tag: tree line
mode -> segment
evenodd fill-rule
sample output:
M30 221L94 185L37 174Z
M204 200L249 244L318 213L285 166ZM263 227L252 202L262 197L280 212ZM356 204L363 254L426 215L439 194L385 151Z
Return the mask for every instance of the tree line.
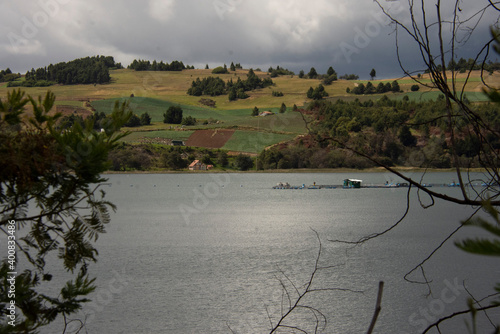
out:
M187 169L189 164L195 160L199 160L206 165L212 165L216 168L221 169L228 169L244 171L251 169L254 165L253 159L246 155L242 154L231 156L225 150L215 149L198 148L185 146L161 146L150 144L145 144L133 145L125 143L120 143L120 145L112 150L109 155L110 169L114 171L149 170L180 170Z
M351 102L339 101L312 101L306 113L310 120L311 133L294 141L265 150L258 156L258 169L325 168L366 168L373 167L374 163L344 148L349 147L380 161L389 166L399 165L404 166L434 168L446 168L455 167L447 130L446 104L442 97L434 101L414 102L407 99L396 101L385 96L376 101L370 100L362 103L358 100ZM481 137L472 130L469 123L457 124L456 133L460 137L456 139L454 150L459 157L458 164L469 167L480 166L481 160ZM496 104L481 104L476 106L476 112L496 131L500 131L500 107ZM489 141L492 150L500 150L500 138L490 136ZM327 143L323 138L334 138L334 143Z
M0 82L8 82L13 81L21 77L22 76L18 73L12 73L12 72L9 67L4 70L0 70Z
M328 85L337 80L338 76L335 70L330 66L328 69L326 74L318 74L317 70L313 67L312 66L310 70L306 75L304 71L302 69L299 73L299 78L316 79L322 79L324 84Z
M278 65L275 69L271 66L270 68L269 66L268 72L271 78L277 77L281 75L295 75L295 73L294 72L282 67L281 67Z
M273 85L272 79L268 78L260 79L252 69L250 69L245 80L241 80L240 76L235 83L232 78L227 82L218 77L207 77L202 79L198 78L192 82L191 86L187 92L188 95L197 96L207 95L216 96L228 94L228 99L231 101L238 99L244 99L248 97L247 91L263 88Z
M86 123L93 123L93 130L99 131L106 128L107 124L111 121L110 116L108 116L103 112L95 112L95 113L85 118L84 119L81 115L73 114L61 117L57 125L57 129L64 130L72 128L75 124L79 124L82 127L84 127ZM151 116L146 112L139 116L136 114L131 113L129 120L122 125L125 127L134 127L150 125L151 123Z
M319 74L315 68L311 67L310 71L306 74L303 69L299 73L299 78L310 79L318 79L322 80L323 84L328 85L339 79L346 80L358 80L359 76L355 74L345 74L339 76L335 70L330 66L328 69L326 74Z
M351 93L356 95L371 94L382 94L388 92L392 92L397 93L401 91L399 84L395 79L392 83L388 83L390 82L384 83L380 82L376 87L370 82L366 84L360 83L352 89L348 87L346 90L347 93ZM412 91L415 90L418 90L419 85L416 85L417 88L415 89L414 84L412 87Z
M194 66L185 65L182 61L173 60L170 64L162 61L158 62L154 59L152 63L148 60L134 59L131 64L126 68L131 69L138 71L181 71L185 69L194 69Z
M491 60L482 64L478 62L471 58L467 60L461 57L458 61L454 59L449 60L448 64L446 69L451 71L452 70L460 73L464 73L471 70L484 70L491 73L500 70L500 63L497 61L493 62ZM438 64L437 69L442 71L442 66ZM429 70L426 70L425 73L429 73Z
M25 81L12 81L7 85L10 87L23 86L21 87L49 86L56 83L65 85L80 84L100 84L109 83L111 79L109 72L109 68L121 68L121 63L115 63L113 56L94 56L77 59L67 62L61 62L54 65L52 63L48 66L30 70L26 72Z
M231 62L230 67L230 71L236 71L238 69L243 69L242 65L239 63L237 63ZM225 73L229 73L228 69L227 71L227 66L225 63L223 66L219 66L215 68L222 68L226 69ZM211 68L210 67L207 63L205 66L206 71L207 70Z

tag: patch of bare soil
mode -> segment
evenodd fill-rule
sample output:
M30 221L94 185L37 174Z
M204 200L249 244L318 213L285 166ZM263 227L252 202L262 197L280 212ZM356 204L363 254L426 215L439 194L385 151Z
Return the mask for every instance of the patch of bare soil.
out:
M222 148L226 143L230 139L234 132L234 130L226 130L216 129L214 130L197 130L190 136L186 142L186 146L192 146L210 148Z

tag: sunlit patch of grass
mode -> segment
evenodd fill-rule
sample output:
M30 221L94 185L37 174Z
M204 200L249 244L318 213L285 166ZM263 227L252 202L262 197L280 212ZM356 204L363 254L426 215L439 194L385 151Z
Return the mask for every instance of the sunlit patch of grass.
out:
M247 131L236 131L229 140L224 146L223 149L231 151L241 152L256 153L260 152L267 147L284 141L288 141L296 137L294 135L284 134L280 134L269 132Z

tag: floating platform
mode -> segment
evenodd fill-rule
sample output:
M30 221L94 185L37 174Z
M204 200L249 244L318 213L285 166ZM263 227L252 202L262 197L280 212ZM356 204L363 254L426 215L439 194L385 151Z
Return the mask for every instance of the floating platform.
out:
M294 186L287 184L279 184L275 186L274 185L273 189L335 189L340 186L334 185L311 185L307 186L304 184L300 186Z
M395 183L377 184L373 184L361 185L361 183L358 185L351 185L345 183L341 185L320 185L316 184L310 185L306 185L304 184L300 186L291 185L287 183L280 183L275 186L271 187L274 189L290 189L294 190L309 189L364 189L376 188L378 189L385 188L383 189L406 188L410 187L408 183ZM460 187L459 183L452 182L450 183L428 183L420 184L424 187ZM473 186L476 187L481 187L491 186L484 183L471 183L464 185L467 187Z

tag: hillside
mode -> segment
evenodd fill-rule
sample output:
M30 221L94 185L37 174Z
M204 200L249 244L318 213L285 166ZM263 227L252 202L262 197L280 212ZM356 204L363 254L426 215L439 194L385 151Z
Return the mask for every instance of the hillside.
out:
M212 74L212 70L191 69L173 72L136 71L128 69L110 70L111 80L110 84L84 85L56 85L49 87L38 87L22 88L32 96L44 95L48 88L57 96L57 110L67 114L77 114L88 115L95 111L107 114L111 111L116 100L124 101L128 100L134 113L140 115L146 112L151 116L152 124L130 129L133 133L125 139L127 143L147 143L166 144L173 140L187 140L197 130L222 128L236 131L220 148L230 151L257 154L267 147L293 139L300 135L304 135L307 131L301 115L292 111L292 106L303 107L313 100L307 98L306 93L310 87L317 87L322 81L315 79L304 79L297 76L288 75L272 78L275 85L247 92L250 97L230 102L227 95L215 96L191 96L186 93L194 80L216 75L226 81L246 78L248 70L237 70L228 74ZM359 101L378 100L383 95L353 95L345 92L361 84L367 85L368 81L354 80L338 80L324 87L329 96L327 100ZM385 93L391 100L400 101L406 96L412 101L435 100L439 94L424 87L415 92L410 89L415 83L410 79L397 79L402 93ZM182 126L163 123L163 114L171 105L180 105L184 111L184 115L196 118L198 122L196 126ZM479 72L473 72L466 88L467 98L471 101L486 101ZM275 115L264 117L251 116L253 107L258 107L260 111L271 111ZM486 78L489 85L500 86L500 73L495 73ZM200 103L201 98L211 99L215 104L215 108L208 107ZM10 89L4 83L0 88L0 97L4 97ZM373 80L372 84L376 86L380 83L390 83L396 79ZM287 113L277 113L283 102L287 107ZM466 78L465 74L458 74L457 81L462 84ZM254 72L261 78L268 77L268 72ZM277 97L273 96L272 91L282 92L283 96ZM212 147L209 140L205 147ZM421 80L428 82L424 75ZM203 146L198 140L198 145Z
M126 69L110 70L111 80L110 84L86 85L56 85L49 87L29 87L23 88L29 94L34 96L43 94L49 89L57 95L57 105L83 106L83 101L92 101L113 98L127 97L133 94L137 97L148 97L185 105L202 106L199 102L199 97L186 95L186 92L194 79L212 76L218 76L225 80L241 78L245 78L248 70L240 70L226 74L212 74L211 70L197 69L174 72L135 71ZM282 102L289 106L301 106L308 101L305 94L309 88L318 86L322 80L312 79L301 79L297 76L287 76L273 78L274 86L250 92L248 99L229 102L226 95L210 98L216 101L217 109L224 110L251 109L255 106L261 108L279 108ZM339 80L330 85L325 87L331 98L353 99L357 97L361 99L367 98L366 96L356 96L345 93L348 87L352 89L356 84L369 82L365 80ZM375 86L380 82L391 82L396 79L404 93L396 96L409 94L417 99L424 95L430 90L423 88L417 93L410 92L410 87L415 83L410 79L406 79L392 78L394 79L375 80L371 81ZM479 71L474 71L465 90L472 95L481 92L483 85L479 76ZM486 78L487 84L500 84L500 74L496 72ZM0 96L4 97L9 89L3 82L0 86ZM284 92L282 97L275 97L271 94L273 90ZM465 81L465 74L458 74L457 80L459 83ZM255 72L260 77L268 76L266 72ZM482 101L482 96L477 98ZM429 81L424 77L423 81ZM368 98L376 98L369 95Z

